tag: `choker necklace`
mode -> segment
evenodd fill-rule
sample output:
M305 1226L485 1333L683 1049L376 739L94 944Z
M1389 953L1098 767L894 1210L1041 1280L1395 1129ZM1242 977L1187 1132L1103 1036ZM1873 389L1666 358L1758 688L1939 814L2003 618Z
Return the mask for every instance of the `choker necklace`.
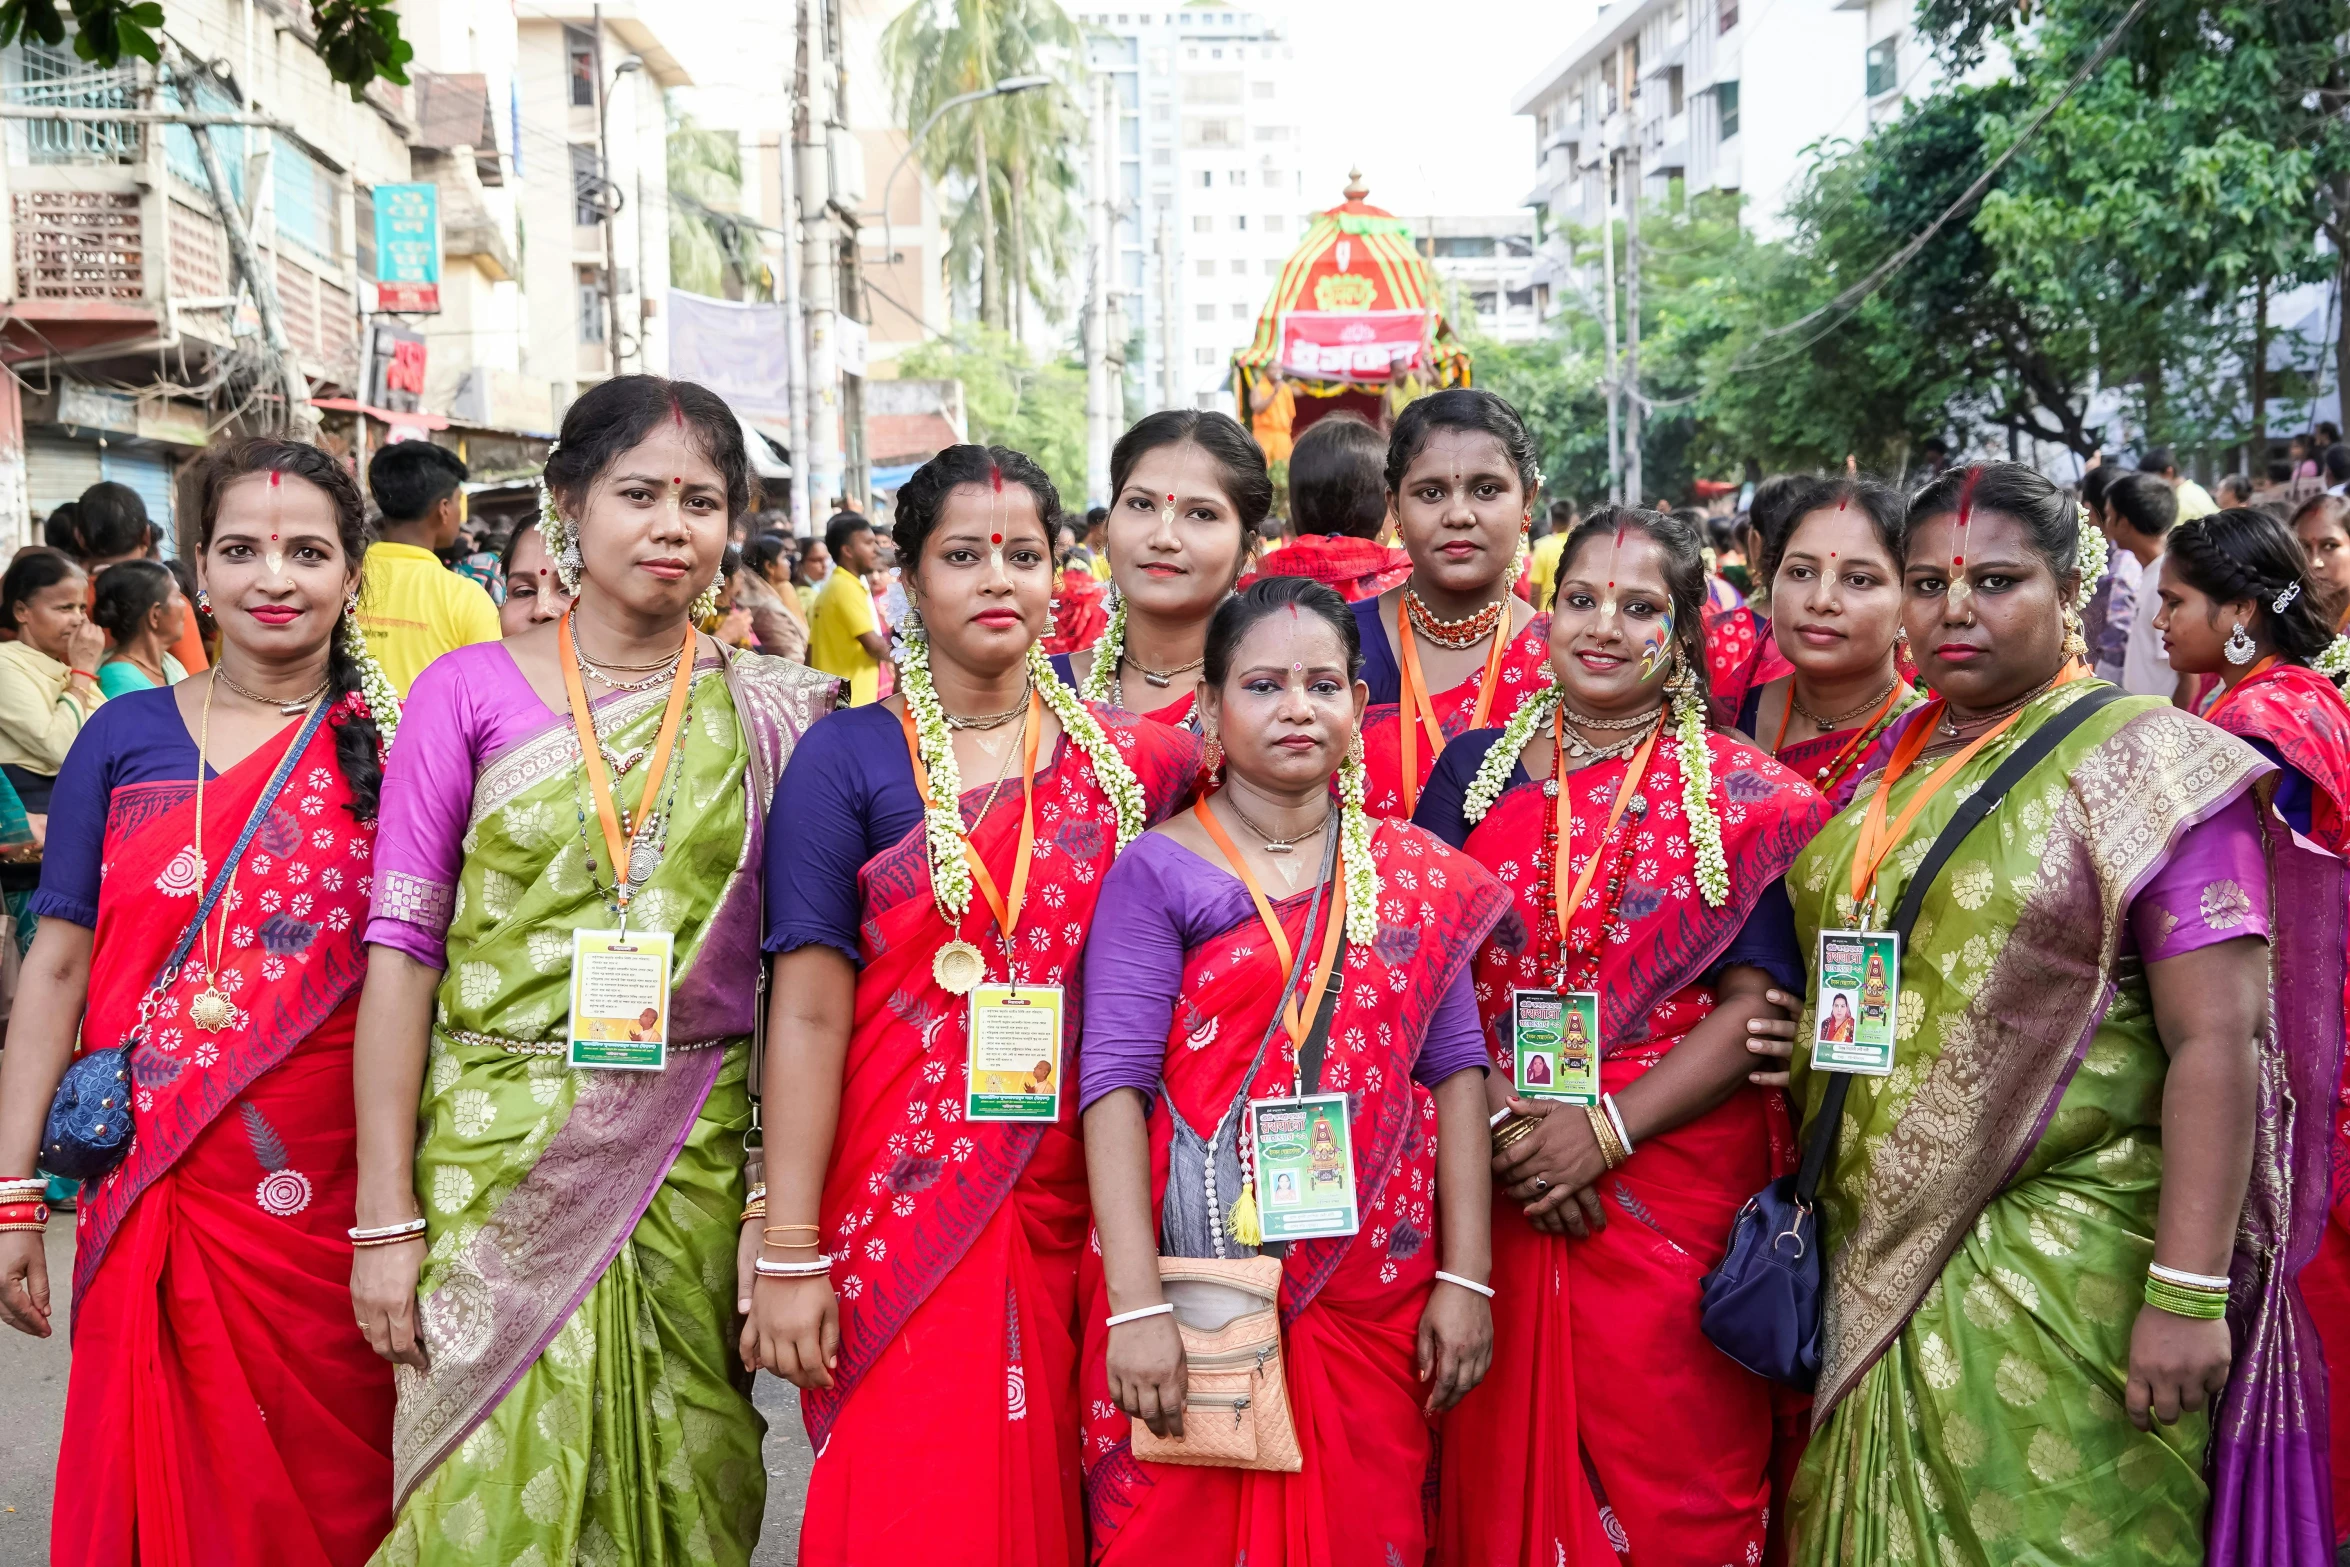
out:
M1790 706L1823 734L1839 729L1874 711L1892 692L1899 679L1897 670L1888 680L1887 684L1868 699L1847 713L1823 717L1802 704L1795 694L1795 689L1791 681L1789 695Z
M2019 698L1997 709L1969 716L1964 721L1964 726L1970 728L1980 726L2006 717L2018 711L2052 690L2061 676L2061 671L2059 676L2053 676L2046 682ZM1961 726L1946 702L1940 726L1941 731L1946 737L1957 738L1961 736Z
M1468 616L1449 621L1437 617L1408 583L1404 590L1406 608L1416 631L1438 645L1452 649L1466 649L1494 634L1507 615L1510 599L1507 593Z
M1646 728L1663 707L1663 703L1627 718L1617 719L1604 719L1585 715L1562 699L1561 703L1571 724L1585 728L1607 731L1627 731Z
M245 687L227 675L224 668L216 665L213 672L217 680L234 694L256 704L276 706L282 715L290 717L302 715L314 701L326 693L331 684L331 678L306 695L296 698L288 698L264 694Z
M1161 689L1167 688L1177 676L1202 668L1204 664L1204 654L1200 657L1162 672L1150 669L1130 654L1122 650L1120 654L1121 663L1138 671L1150 686Z
M1663 719L1664 704L1628 720L1608 720L1586 719L1562 702L1561 706L1567 714L1568 726L1561 739L1561 748L1568 758L1585 763L1602 761L1631 754L1647 738L1647 732ZM1623 739L1603 745L1594 745L1575 732L1575 726L1585 724L1596 729L1615 731L1639 731L1626 734Z
M1321 835L1330 825L1335 808L1326 808L1324 815L1310 827L1283 838L1274 837L1244 812L1227 791L1224 802L1235 816L1261 841L1261 845L1267 854L1278 857L1275 866L1282 876L1285 884L1294 886L1298 867L1292 857L1298 844Z
M578 661L584 674L613 691L623 693L635 693L649 690L672 678L678 657L683 656L681 652L651 674L635 681L621 680L605 672L589 661L583 652L578 654Z
M996 729L1026 713L1029 707L1033 688L1033 679L1024 682L1022 697L1013 705L998 713L966 717L942 710L945 721L951 730L984 731Z

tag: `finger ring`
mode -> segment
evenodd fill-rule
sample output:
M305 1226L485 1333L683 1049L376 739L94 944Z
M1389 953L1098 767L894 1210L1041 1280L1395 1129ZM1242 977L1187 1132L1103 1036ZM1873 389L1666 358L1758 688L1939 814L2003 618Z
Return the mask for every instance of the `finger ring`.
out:
M1536 1192L1546 1192L1549 1188L1551 1183L1544 1177L1538 1175L1534 1179L1533 1184Z

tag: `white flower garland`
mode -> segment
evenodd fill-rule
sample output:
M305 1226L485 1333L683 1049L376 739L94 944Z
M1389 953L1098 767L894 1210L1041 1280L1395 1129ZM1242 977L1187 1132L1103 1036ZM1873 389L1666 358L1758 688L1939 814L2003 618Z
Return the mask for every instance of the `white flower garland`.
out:
M2079 520L2076 565L2080 575L2073 608L2084 612L2095 593L2104 574L2109 556L2109 544L2103 533L2090 521L2084 507Z
M964 852L966 839L959 801L962 789L949 727L931 675L925 634L916 627L897 637L891 655L899 670L899 688L914 719L919 751L930 781L931 802L924 819L935 899L944 913L958 920L969 906L973 881ZM1031 680L1073 744L1090 758L1096 780L1112 802L1118 825L1114 852L1121 852L1145 830L1148 807L1138 780L1081 697L1058 681L1039 643L1031 643L1027 661Z
M1111 606L1104 632L1092 649L1092 661L1080 693L1084 701L1108 705L1114 704L1127 622L1127 607L1123 597L1114 587L1110 590Z
M1378 908L1380 889L1372 846L1373 828L1365 808L1366 784L1359 732L1339 770L1341 843L1347 902L1345 937L1353 945L1368 946L1376 940L1379 931Z
M1694 680L1686 680L1672 698L1683 774L1683 806L1696 859L1696 877L1705 902L1715 908L1724 907L1729 897L1728 872L1720 821L1710 799L1713 784L1706 710L1695 689Z
M1464 799L1463 812L1465 822L1472 826L1481 822L1504 789L1520 754L1539 728L1548 723L1561 698L1561 690L1550 681L1546 669L1543 684L1530 695L1483 758Z
M2330 679L2350 675L2350 635L2338 635L2328 647L2320 653L2312 665L2313 670Z
M402 719L402 702L397 690L367 644L366 638L354 621L348 632L347 647L360 677L360 694L377 729L379 738L379 756L387 757Z

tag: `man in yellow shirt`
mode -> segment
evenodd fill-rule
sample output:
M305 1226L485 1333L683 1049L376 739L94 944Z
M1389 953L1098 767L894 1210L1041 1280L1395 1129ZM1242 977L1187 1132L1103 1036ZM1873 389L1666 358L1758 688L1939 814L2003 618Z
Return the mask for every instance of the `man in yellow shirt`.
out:
M1573 500L1562 498L1551 501L1548 511L1548 532L1533 543L1528 570L1533 607L1538 613L1549 609L1556 590L1556 576L1566 540L1576 524L1577 514Z
M856 512L837 513L828 525L825 545L833 565L815 599L810 619L810 663L815 669L848 681L850 705L865 705L878 701L880 661L889 651L865 576L877 567L880 545L869 520Z
M455 544L464 515L461 485L467 476L466 464L451 451L420 439L396 443L380 450L369 464L368 483L380 512L379 540L366 550L357 620L375 657L403 699L428 663L459 646L501 639L498 609L482 586L448 568L435 552Z

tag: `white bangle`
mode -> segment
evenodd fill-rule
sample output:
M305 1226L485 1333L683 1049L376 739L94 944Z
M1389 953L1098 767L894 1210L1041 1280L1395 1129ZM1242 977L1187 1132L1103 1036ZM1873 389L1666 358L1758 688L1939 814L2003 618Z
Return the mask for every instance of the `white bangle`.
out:
M2226 1276L2211 1276L2170 1268L2158 1263L2150 1263L2148 1269L2150 1275L2165 1282L2187 1289L2214 1292L2224 1292L2232 1289L2232 1280Z
M1605 1113L1622 1145L1624 1153L1628 1158L1634 1151L1634 1145L1612 1094L1602 1094L1601 1103Z
M1112 1328L1128 1323L1162 1315L1173 1315L1175 1308L1172 1302L1162 1302L1157 1304L1131 1311L1111 1315L1105 1319L1105 1327Z
M1488 1121L1489 1130L1499 1127L1503 1122L1511 1117L1515 1112L1505 1105L1502 1109L1493 1112Z
M428 1220L421 1216L412 1220L386 1226L370 1228L354 1227L347 1230L347 1237L354 1242L379 1241L397 1237L421 1234L428 1228Z
M1437 1270L1434 1275L1436 1280L1456 1285L1476 1293L1490 1300L1495 1298L1496 1292L1491 1286L1442 1270Z
M829 1260L820 1258L810 1262L771 1262L762 1256L754 1260L755 1271L761 1277L791 1278L814 1277L828 1274L831 1264Z

